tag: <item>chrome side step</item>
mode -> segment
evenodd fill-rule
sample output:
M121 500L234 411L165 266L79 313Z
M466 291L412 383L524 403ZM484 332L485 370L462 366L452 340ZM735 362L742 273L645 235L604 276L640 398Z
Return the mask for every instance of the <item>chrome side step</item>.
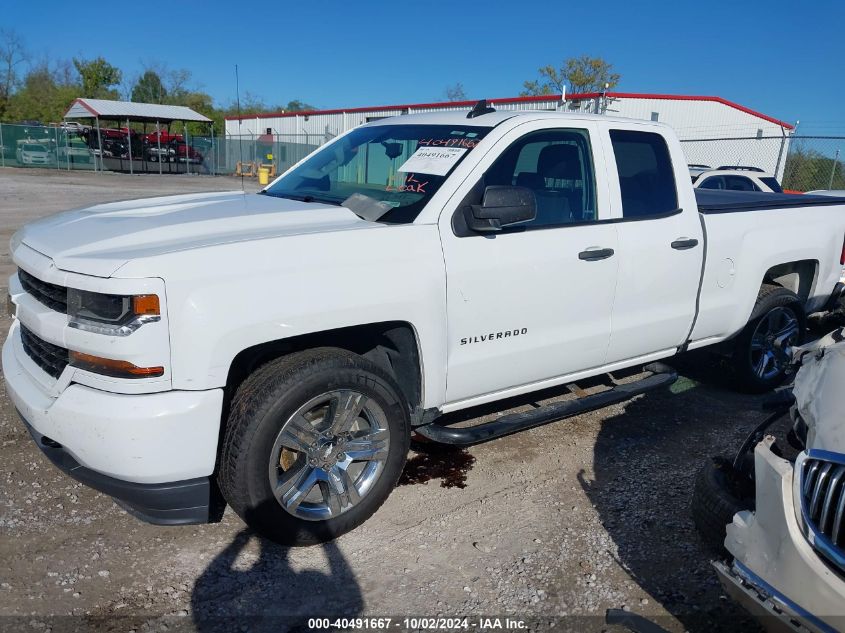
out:
M436 443L465 446L483 442L546 424L624 401L641 394L658 388L670 385L677 380L677 374L674 369L661 363L653 363L643 368L653 374L640 380L616 386L609 390L571 400L551 404L534 410L506 415L496 420L471 427L456 428L434 422L414 428L414 431Z

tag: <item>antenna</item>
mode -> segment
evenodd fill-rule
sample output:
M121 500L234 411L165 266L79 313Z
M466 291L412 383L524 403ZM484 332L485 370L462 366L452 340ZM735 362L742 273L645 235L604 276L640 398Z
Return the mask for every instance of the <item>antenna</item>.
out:
M470 119L490 113L497 111L493 107L489 106L486 99L482 99L477 102L472 109L467 115L466 118Z
M241 130L242 123L239 96L239 80L238 65L235 63L236 93L236 105L238 121L239 161L241 165L241 180L242 192L245 192L243 168L243 145L242 147L243 140Z

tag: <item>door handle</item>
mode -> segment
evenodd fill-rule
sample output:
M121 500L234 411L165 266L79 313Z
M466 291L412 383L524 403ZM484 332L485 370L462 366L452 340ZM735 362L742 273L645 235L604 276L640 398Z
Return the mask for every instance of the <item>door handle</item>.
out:
M696 247L699 243L697 239L691 238L679 238L671 243L671 247L676 250L687 250Z
M614 250L610 248L589 248L579 253L578 256L580 260L589 261L597 261L609 258L614 255Z

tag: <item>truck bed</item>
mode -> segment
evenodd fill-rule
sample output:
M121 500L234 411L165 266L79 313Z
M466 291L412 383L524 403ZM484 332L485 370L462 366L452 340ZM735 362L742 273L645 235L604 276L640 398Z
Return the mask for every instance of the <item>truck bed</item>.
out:
M721 341L742 331L752 313L759 290L769 271L786 262L793 263L777 273L783 285L805 299L807 312L818 310L829 298L842 274L840 261L845 235L845 198L816 195L801 195L751 192L694 190L704 224L706 249L705 266L699 296L699 309L692 336L693 341Z
M743 212L785 208L840 205L845 205L845 197L837 197L817 195L804 195L720 190L694 189L699 211L705 214Z

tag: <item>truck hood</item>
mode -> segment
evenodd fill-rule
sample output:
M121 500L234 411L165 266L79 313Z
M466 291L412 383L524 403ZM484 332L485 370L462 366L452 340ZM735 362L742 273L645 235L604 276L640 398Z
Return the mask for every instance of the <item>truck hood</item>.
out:
M239 191L179 195L108 203L62 213L26 225L13 239L13 249L19 241L51 259L62 270L108 278L128 261L172 252L241 241L301 234L376 227L381 226L361 219L346 208L318 203L308 203L256 194L245 194Z

